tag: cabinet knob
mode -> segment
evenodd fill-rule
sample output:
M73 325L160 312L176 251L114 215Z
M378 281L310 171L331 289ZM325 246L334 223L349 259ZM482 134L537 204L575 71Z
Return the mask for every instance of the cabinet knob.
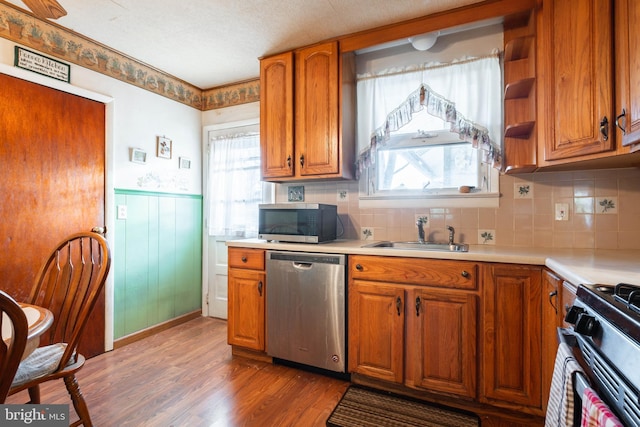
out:
M419 317L420 315L421 301L420 297L416 297L415 305L416 311L416 316Z
M304 155L301 155L300 158L300 163L301 167L304 167Z
M401 314L402 308L402 299L398 296L396 300L396 307L398 316L402 315Z
M463 270L461 273L461 276L465 278L468 278L470 276L469 272Z
M258 283L258 288L259 296L262 296L263 290L263 283L264 282L260 281Z
M287 166L290 170L291 166L291 158L290 154L287 158Z
M356 264L355 266L356 270L361 271L365 270L364 269L362 265L360 264Z
M246 256L242 256L241 259L242 262L245 263L247 262L247 258Z

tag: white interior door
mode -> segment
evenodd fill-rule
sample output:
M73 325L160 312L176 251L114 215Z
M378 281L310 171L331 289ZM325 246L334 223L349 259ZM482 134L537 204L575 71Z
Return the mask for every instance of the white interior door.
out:
M222 161L215 154L217 167L212 164L210 153L217 138L229 139L229 135L243 135L250 131L255 135L259 128L258 119L206 127L203 136L206 140L203 166L204 180L204 216L203 281L203 314L212 317L227 319L227 277L228 259L226 241L230 239L257 237L257 203L267 203L273 200L274 189L272 184L260 184L258 174L251 175L250 182L254 182L258 186L252 195L244 197L240 194L248 187L246 181L234 179L237 175L227 175L227 170L239 170L234 161L243 164L243 169L255 168L259 171L259 156L245 159L246 150L240 150L238 155L234 154ZM214 210L227 211L219 206L227 206L235 206L235 213L221 213L226 218L240 218L239 224L253 224L256 232L235 234L231 237L227 235L210 235L210 230L218 230ZM250 200L255 204L249 209L243 204L238 211L237 201L233 199ZM229 187L237 188L238 194L233 189L233 196L223 197ZM252 212L254 207L256 212L255 218L246 217L241 213ZM253 153L259 146L252 146ZM234 233L239 233L231 229L225 229ZM211 207L213 201L215 208ZM255 166L245 166L250 164ZM230 184L225 184L229 180Z
M225 319L227 319L227 272L228 262L227 249L225 245L226 238L220 236L208 236L209 243L208 276L209 277L207 294L208 296L207 301L209 312L209 316Z

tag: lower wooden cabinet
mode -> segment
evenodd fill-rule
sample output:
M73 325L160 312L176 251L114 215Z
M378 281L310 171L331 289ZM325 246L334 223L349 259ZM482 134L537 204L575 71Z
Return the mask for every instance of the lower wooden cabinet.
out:
M477 285L477 265L473 263L431 260L351 256L349 262L349 371L380 380L392 382L414 388L473 398L476 396L477 296L475 289ZM450 289L450 285L471 290Z
M265 297L266 293L265 250L238 248L229 248L228 289L228 344L248 349L261 351L265 351Z
M505 264L486 264L482 266L483 274L483 292L482 297L484 334L481 366L482 372L481 401L495 405L516 409L542 416L542 370L541 281L542 267Z
M402 285L386 284L354 279L349 284L348 348L349 352L349 371L369 376L373 378L399 383L403 383L404 355L405 301L405 290Z
M440 289L412 288L408 294L408 327L406 348L407 354L407 362L405 384L412 387L476 398L477 322L477 296L469 292L460 292L456 293Z
M543 422L553 343L552 329L561 322L563 304L571 299L572 289L549 271L540 266L488 263L468 261L357 255L350 255L348 263L348 369L361 384L374 384L421 398L428 396L438 402L472 410L481 415L484 425L539 425ZM250 350L252 355L265 354L265 303L266 299L265 250L229 247L228 297L229 301L228 341L235 349Z

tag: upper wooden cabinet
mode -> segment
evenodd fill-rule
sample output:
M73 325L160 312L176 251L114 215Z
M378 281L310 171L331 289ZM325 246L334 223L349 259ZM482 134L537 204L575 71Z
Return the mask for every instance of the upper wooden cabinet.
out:
M344 57L339 54L337 42L329 42L266 58L261 60L261 129L262 175L264 180L275 182L297 180L324 179L352 179L355 153L353 126L348 124L349 133L344 132L343 123L354 122L353 107L354 87L352 54Z
M627 113L626 122L630 132L639 113L640 89L637 83L638 55L638 30L631 26L628 13L635 13L637 18L639 7L631 0L616 1L617 16L614 24L614 0L583 0L568 2L560 0L545 0L542 4L537 37L538 47L538 93L539 155L538 166L546 166L608 157L628 153L629 149L623 146L624 139L615 122L624 109ZM613 41L624 40L621 48ZM625 13L619 10L618 2ZM621 125L626 119L619 119Z
M615 15L615 47L614 52L616 60L616 91L618 95L616 103L616 113L621 115L624 111L624 116L618 119L618 123L625 131L619 130L617 135L622 134L622 146L629 146L640 142L640 31L636 25L640 19L640 3L636 0L617 0L614 5ZM634 151L639 148L636 144L630 151Z
M293 176L294 137L293 116L293 52L288 52L261 60L260 87L260 127L261 149L262 175L263 179L267 180L271 178L288 177Z

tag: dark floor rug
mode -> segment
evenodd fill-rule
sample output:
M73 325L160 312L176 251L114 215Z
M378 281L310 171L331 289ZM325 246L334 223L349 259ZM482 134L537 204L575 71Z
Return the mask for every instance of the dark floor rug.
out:
M375 391L355 386L350 386L328 419L326 424L330 427L400 427L413 426L436 427L479 427L479 421L478 416L457 412L453 409L433 406L425 403L407 399L398 396Z

